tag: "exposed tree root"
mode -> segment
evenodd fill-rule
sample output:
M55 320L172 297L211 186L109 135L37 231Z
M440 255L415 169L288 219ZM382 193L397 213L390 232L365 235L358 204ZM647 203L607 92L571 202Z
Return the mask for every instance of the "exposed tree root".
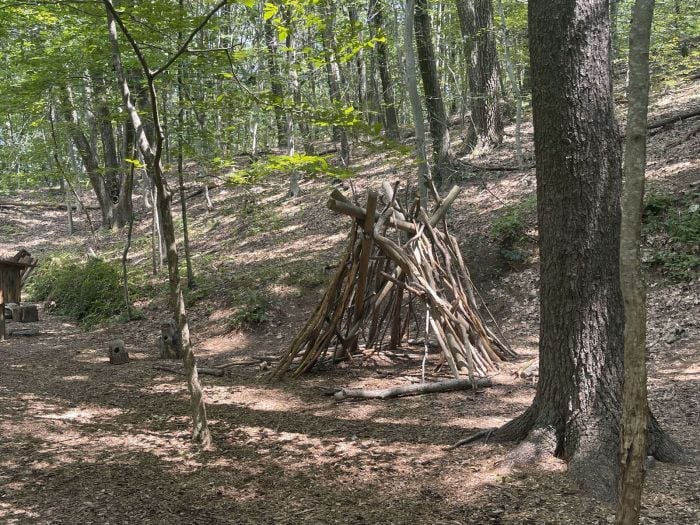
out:
M660 425L654 415L650 411L648 419L648 430L649 434L647 455L661 462L668 463L683 463L687 461L687 455L681 446L677 444L665 430Z
M494 428L485 429L470 435L465 438L446 448L446 450L451 450L481 439L481 438L485 438L487 442L490 436L498 427L492 427Z
M602 501L613 501L616 495L619 466L614 459L618 455L617 431L602 425L596 429L594 424L583 426L579 435L564 426L551 421L547 421L531 406L528 410L499 428L486 429L468 436L447 448L449 450L484 439L499 443L514 442L518 444L506 456L504 464L511 468L518 468L549 464L555 458L566 461L569 473L583 489ZM649 418L649 442L648 455L661 462L672 463L682 463L688 459L682 448L663 430L651 412ZM590 445L600 440L599 447Z

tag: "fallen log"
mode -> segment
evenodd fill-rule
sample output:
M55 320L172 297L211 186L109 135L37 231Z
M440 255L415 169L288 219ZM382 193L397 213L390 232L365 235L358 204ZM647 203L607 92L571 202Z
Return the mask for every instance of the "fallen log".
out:
M222 377L224 374L224 369L215 368L197 367L198 373L204 375L210 375L218 377ZM169 372L174 374L185 375L184 369L177 369L170 367L159 365L155 365L152 369L159 370Z
M364 399L385 399L406 396L419 395L433 393L439 393L480 388L490 387L495 385L491 378L478 378L473 381L469 379L453 379L437 382L402 385L385 389L338 389L332 393L335 399L340 400L351 398Z
M56 211L65 211L67 208L65 204L58 204L42 202L27 202L8 200L0 200L0 207L28 207L43 208ZM94 206L86 206L87 209L92 210L98 210L101 208ZM71 207L72 211L77 211L77 206L73 205Z
M217 365L213 368L217 369L222 370L236 366L244 366L257 365L266 360L256 359L250 359L246 360L234 361L228 363Z
M700 116L700 107L696 107L696 108L672 115L668 117L655 120L649 123L647 127L649 130L661 127L677 122L677 121L699 116Z
M514 166L483 165L474 163L461 161L461 164L478 171L508 171L517 172L530 170L535 168L535 164L530 164L524 165L520 167Z

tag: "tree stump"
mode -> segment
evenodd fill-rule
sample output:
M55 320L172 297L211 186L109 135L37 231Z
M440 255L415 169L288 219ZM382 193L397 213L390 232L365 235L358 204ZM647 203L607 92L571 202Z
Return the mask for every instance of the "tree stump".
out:
M125 349L124 341L120 340L114 340L109 343L109 358L110 364L124 364L129 362L129 357L128 353Z
M171 319L161 324L161 334L158 338L158 344L160 352L160 357L164 359L180 359L182 355L180 341L178 335L177 326L174 319Z

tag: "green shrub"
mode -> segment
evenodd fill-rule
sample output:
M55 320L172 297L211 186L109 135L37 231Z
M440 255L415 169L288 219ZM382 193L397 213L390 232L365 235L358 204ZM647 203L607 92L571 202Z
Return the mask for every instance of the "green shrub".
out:
M272 155L263 160L256 161L246 169L235 171L229 176L228 181L230 185L241 185L254 183L271 174L279 174L290 175L295 172L312 176L325 175L340 179L346 179L354 174L350 170L333 166L329 163L326 156L308 155L297 153L293 155Z
M700 273L700 206L697 202L699 195L689 194L680 199L675 199L671 196L657 193L651 193L645 198L644 217L644 230L650 250L644 261L648 266L674 281L691 280Z
M115 264L111 264L96 258L91 258L86 262L72 261L65 256L58 256L52 258L40 267L32 280L28 291L34 300L44 300L55 303L55 310L58 314L70 317L78 321L83 327L88 328L124 313L123 289L120 268Z
M526 259L523 249L524 244L532 238L526 233L530 228L530 223L536 207L536 195L530 195L520 202L510 206L503 212L494 219L491 229L492 236L500 246L499 252L504 259L510 262L524 262Z
M230 321L232 328L236 329L249 328L253 328L263 323L269 319L269 313L270 303L267 297L259 290L246 292L241 305L236 310Z

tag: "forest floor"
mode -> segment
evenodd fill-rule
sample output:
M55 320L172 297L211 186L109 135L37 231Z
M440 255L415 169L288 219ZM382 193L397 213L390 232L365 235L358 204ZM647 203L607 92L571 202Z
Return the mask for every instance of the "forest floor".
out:
M314 308L349 229L349 221L326 210L323 204L332 187L327 180L305 179L299 198L286 199L287 180L273 177L246 189L218 188L212 191L215 209L207 212L202 195L190 199L194 262L200 287L189 295L193 342L200 366L229 365L223 377L202 376L215 449L201 452L190 443L189 396L178 364L158 360L155 338L167 312L162 285L155 300L140 299L144 319L85 330L42 309L36 337L13 336L0 345L0 523L113 524L332 524L602 524L611 522L615 507L584 495L567 477L560 462L516 471L503 464L509 446L481 442L449 451L447 447L474 431L503 424L526 409L534 393L534 383L512 373L536 355L538 334L537 259L533 242L521 241L516 256L499 246L492 232L493 222L514 209L535 235L533 210L523 203L534 193L534 168L521 171L478 170L454 180L463 188L448 222L459 239L474 280L511 344L523 356L500 372L501 385L487 389L384 400L338 402L321 394L322 387L385 387L420 381L420 349L408 346L400 352L275 383L267 382L268 364L283 352ZM649 271L649 399L654 412L671 435L692 454L700 450L700 278L675 279L653 270ZM650 190L686 206L700 201L700 136L697 119L671 126L650 138L648 177ZM644 524L700 525L700 478L697 464L670 465L655 463L648 472L641 516ZM0 207L0 251L12 252L22 245L39 258L62 249L86 254L85 224L73 238L65 235L65 212L29 207ZM411 180L414 174L405 160L356 150L354 189L361 195L385 180ZM651 118L700 104L700 82L656 98ZM473 166L513 166L512 133L503 147L479 159L464 158ZM150 263L146 219L130 256L131 265L146 270ZM123 338L132 360L122 367L107 364L107 341ZM125 239L124 232L100 235L101 250L119 252ZM670 243L662 233L649 237L644 253L650 257ZM526 129L526 161L532 165L532 133ZM249 319L264 320L258 325L240 328ZM142 218L148 214L139 200L137 210Z

